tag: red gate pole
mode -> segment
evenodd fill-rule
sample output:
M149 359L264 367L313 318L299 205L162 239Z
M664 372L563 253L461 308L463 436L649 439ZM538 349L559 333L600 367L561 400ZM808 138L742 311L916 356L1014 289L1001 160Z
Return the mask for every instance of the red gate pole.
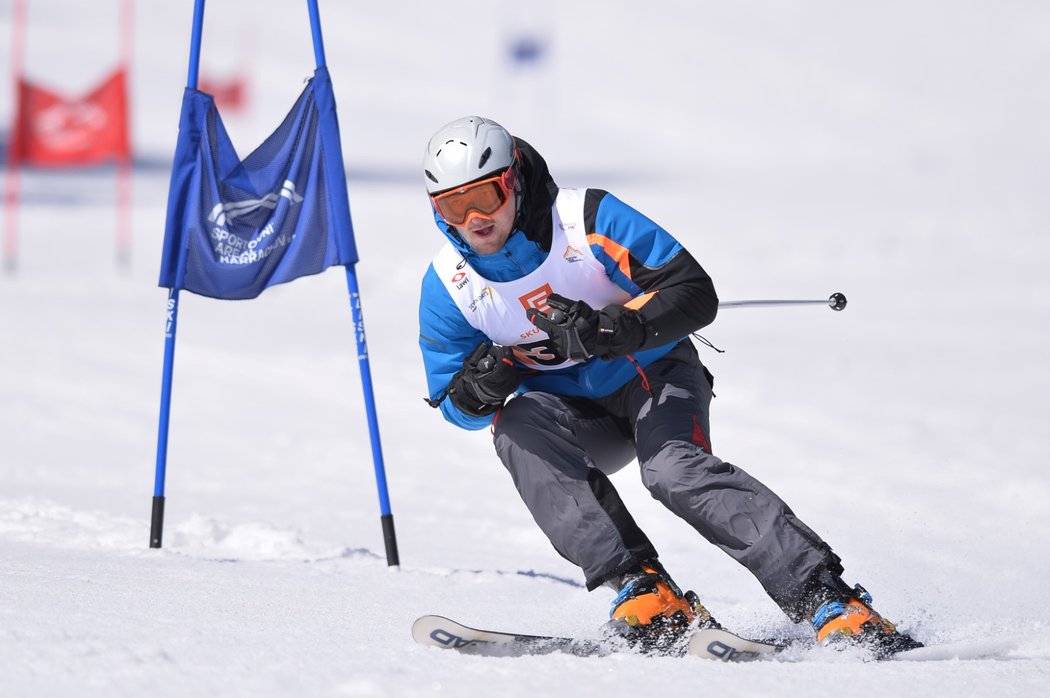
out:
M4 196L5 210L4 253L4 267L8 273L13 273L17 267L18 239L18 214L20 199L21 140L24 136L21 132L21 101L20 88L23 69L26 23L26 0L14 0L13 9L12 72L12 82L14 93L13 127L10 129L7 147Z
M120 21L121 27L121 63L124 76L124 118L126 147L125 152L120 155L117 174L117 227L116 250L118 266L125 268L130 267L131 257L132 224L131 217L132 169L132 148L130 110L130 91L134 28L133 0L122 0Z

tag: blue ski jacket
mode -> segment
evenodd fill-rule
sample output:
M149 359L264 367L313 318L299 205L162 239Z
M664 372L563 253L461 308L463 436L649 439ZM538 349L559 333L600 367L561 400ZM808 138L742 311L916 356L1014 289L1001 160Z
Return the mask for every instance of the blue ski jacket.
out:
M523 367L521 391L538 390L568 396L601 398L617 390L645 367L665 354L690 333L713 322L719 303L710 277L683 247L662 227L604 190L587 189L584 210L587 233L598 233L590 248L611 280L634 297L651 294L640 310L647 329L647 343L631 356L605 360L596 358L555 371L534 372ZM559 191L542 157L524 140L515 138L521 154L519 176L524 183L524 198L513 232L500 252L480 256L435 212L436 225L478 274L493 281L510 281L531 273L543 262L550 251L552 228L551 209ZM419 306L420 344L431 401L440 396L478 343L489 339L466 320L431 264L423 278ZM446 420L470 431L490 426L495 416L478 417L461 412L450 400L442 400L439 407Z

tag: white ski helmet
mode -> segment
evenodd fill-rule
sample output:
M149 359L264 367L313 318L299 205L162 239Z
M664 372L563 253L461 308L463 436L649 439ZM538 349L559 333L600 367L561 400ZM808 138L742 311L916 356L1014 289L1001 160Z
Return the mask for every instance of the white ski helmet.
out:
M513 165L515 160L515 143L510 133L495 121L477 116L465 116L446 124L431 137L424 155L424 175L428 194L435 194L478 179L488 174L497 172Z

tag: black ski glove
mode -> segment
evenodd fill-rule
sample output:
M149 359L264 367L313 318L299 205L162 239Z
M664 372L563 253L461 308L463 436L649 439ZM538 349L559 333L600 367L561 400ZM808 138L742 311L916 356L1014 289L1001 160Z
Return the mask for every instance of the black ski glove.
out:
M495 345L491 346L482 341L471 354L465 359L463 368L451 378L447 392L448 397L457 408L466 413L475 416L485 416L493 413L502 406L506 398L519 387L521 380L512 360L512 350L508 347Z
M638 312L615 304L609 305L597 312L584 301L574 301L553 293L545 300L552 311L546 314L532 307L526 311L528 319L537 327L547 333L555 347L562 355L576 361L585 361L593 355L603 359L610 359L629 354L639 349L645 343L646 335L644 320Z

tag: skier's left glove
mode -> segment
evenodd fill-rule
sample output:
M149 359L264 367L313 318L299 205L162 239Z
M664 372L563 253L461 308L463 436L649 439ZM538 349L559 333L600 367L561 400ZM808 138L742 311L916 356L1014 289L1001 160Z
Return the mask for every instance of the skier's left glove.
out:
M603 359L610 359L629 354L641 348L646 339L645 322L638 312L613 303L597 312L584 301L574 301L553 293L545 300L551 311L545 314L534 307L526 311L528 319L537 327L547 333L555 347L562 355L579 362L585 361L593 355Z

